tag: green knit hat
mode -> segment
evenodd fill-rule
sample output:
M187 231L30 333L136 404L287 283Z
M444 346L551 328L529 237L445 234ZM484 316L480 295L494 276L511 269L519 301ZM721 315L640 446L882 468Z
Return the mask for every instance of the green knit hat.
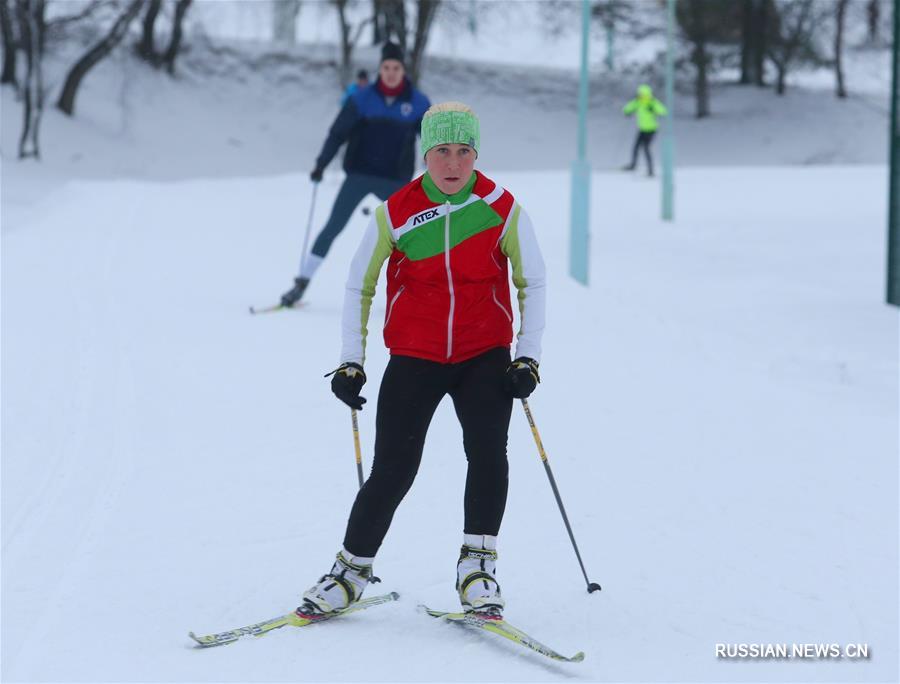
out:
M480 141L480 134L479 121L473 112L464 104L457 102L448 102L432 106L424 115L421 126L421 148L423 156L435 146L443 144L463 144L468 145L478 152Z

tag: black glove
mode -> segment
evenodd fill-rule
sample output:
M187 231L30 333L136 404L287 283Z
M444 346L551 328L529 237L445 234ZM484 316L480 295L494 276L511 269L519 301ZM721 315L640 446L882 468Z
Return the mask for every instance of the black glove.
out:
M325 378L332 374L331 387L334 394L343 402L353 409L361 410L367 399L358 395L366 381L366 376L362 366L353 362L345 362L332 372L325 375Z
M310 174L310 178L312 182L317 183L321 181L323 177L324 170L322 167L316 166Z
M510 363L507 369L504 385L507 392L514 398L521 399L529 397L540 381L538 369L538 362L528 357L519 357Z

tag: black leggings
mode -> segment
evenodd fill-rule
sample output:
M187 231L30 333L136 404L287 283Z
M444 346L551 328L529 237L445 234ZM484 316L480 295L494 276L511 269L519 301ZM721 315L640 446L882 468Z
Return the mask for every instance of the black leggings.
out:
M632 159L629 168L634 169L637 163L639 150L643 147L647 164L648 173L653 175L653 163L650 149L650 145L655 134L655 131L640 131L635 140L632 153Z
M507 438L513 400L504 390L503 379L510 360L508 348L496 348L458 364L445 364L404 356L392 356L384 373L378 399L373 467L368 479L360 490L351 511L344 541L344 548L355 556L374 557L387 532L396 509L414 481L420 463L427 430L435 410L445 394L450 394L463 431L464 448L468 464L464 505L464 533L498 535L505 508L508 484Z

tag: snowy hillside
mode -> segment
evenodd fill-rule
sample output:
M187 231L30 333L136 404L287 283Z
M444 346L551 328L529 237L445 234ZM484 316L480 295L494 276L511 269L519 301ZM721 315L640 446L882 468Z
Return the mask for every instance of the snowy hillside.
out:
M691 120L687 95L677 101L676 222L660 222L658 182L613 171L629 151L633 125L618 114L634 83L597 75L592 94L591 284L585 289L567 277L569 166L573 155L575 76L569 71L473 62L463 69L436 55L423 87L435 99L463 98L482 116L483 149L477 166L515 193L532 216L548 267L548 316L541 384L530 402L589 574L604 590L588 595L524 416L516 406L510 432L510 495L500 539L498 568L510 621L566 654L584 650L584 663L558 664L494 638L421 616L417 604L453 609L465 470L460 431L448 401L435 414L416 484L400 508L374 568L384 582L370 591L399 591L401 601L305 630L289 628L220 649L195 651L186 633L220 631L282 614L331 565L357 487L349 411L334 399L323 375L337 364L343 280L366 219L357 211L314 281L303 310L251 317L246 307L273 303L295 275L311 193L308 173L340 97L326 47L305 45L276 55L263 46L195 43L177 80L151 72L123 53L104 63L86 80L74 121L46 111L41 164L13 159L20 114L11 92L2 90L2 258L2 642L0 680L12 682L469 682L478 681L881 682L898 680L899 317L884 300L887 94L872 90L840 104L825 89L792 89L784 99L719 85L710 121ZM869 659L716 659L715 644L868 644ZM373 308L365 396L373 401L387 357L378 330L385 308L381 289ZM319 189L314 225L321 228L343 176L334 162ZM360 414L364 463L371 464L375 415L371 405ZM47 81L59 83L61 64L50 62Z
M50 108L45 112L41 138L45 165L60 177L132 177L158 179L309 173L340 100L333 46L305 45L291 48L225 43L213 47L199 37L186 48L176 81L152 70L124 52L100 64L87 78L78 97L75 121ZM884 56L874 53L858 63L850 79L852 97L839 103L821 76L818 88L790 88L785 96L732 85L714 86L711 119L695 120L688 80L681 87L674 106L677 135L676 156L679 166L755 166L887 163L888 102L886 82L874 90L852 91L853 82L874 83L869 71L886 72ZM433 56L421 87L434 100L460 99L471 105L480 116L484 132L483 157L500 169L568 169L575 154L577 74L571 69L464 62ZM621 107L647 75L606 75L599 71L592 79L587 152L594 169L617 169L629 160L635 124L621 115ZM1 93L0 146L7 160L15 154L21 129L20 109L8 87ZM47 59L47 83L58 90L72 55L65 60ZM375 49L359 49L358 64L374 69L378 62ZM661 90L661 83L651 76L648 81ZM330 170L341 169L337 159Z

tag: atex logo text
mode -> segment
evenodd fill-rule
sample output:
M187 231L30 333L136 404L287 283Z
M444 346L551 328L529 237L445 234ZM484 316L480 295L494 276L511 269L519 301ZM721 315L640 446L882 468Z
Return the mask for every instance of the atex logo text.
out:
M426 211L419 214L414 217L412 225L414 226L430 220L436 217L439 212L439 208L434 208Z

